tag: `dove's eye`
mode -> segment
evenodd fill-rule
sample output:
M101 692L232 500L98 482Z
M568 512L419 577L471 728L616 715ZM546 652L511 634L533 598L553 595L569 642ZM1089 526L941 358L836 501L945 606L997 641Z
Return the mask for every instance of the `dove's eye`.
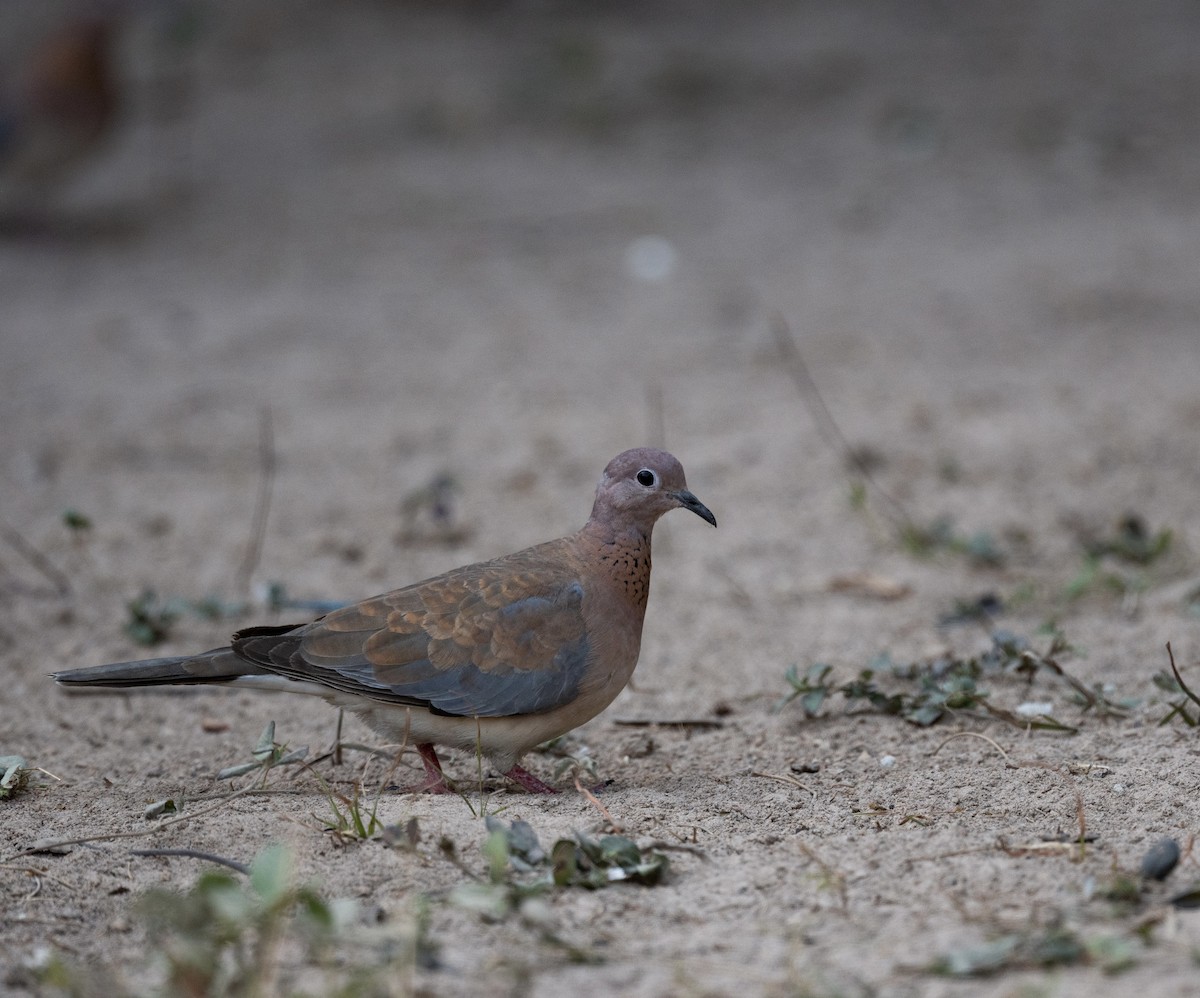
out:
M637 473L636 478L638 483L647 488L656 485L658 480L654 472L648 469L642 469Z

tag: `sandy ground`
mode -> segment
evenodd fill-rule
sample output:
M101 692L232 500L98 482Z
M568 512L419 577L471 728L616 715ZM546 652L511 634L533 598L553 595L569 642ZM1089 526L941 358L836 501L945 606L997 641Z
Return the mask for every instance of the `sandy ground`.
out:
M61 595L10 539L0 542L0 748L52 773L0 808L0 989L22 992L47 945L83 966L138 967L146 940L130 900L149 886L189 887L205 865L192 859L130 857L131 847L192 848L248 862L266 841L290 843L302 877L400 927L426 892L438 969L397 966L391 986L424 994L1194 995L1200 915L1164 903L1200 877L1193 855L1133 909L1103 899L1104 887L1164 836L1188 846L1200 820L1196 732L1178 722L1158 727L1170 697L1152 684L1170 639L1184 673L1200 677L1200 623L1188 603L1199 570L1200 156L1198 9L1188 2L1086 3L428 4L377 2L204 5L187 31L143 10L121 40L129 103L112 145L58 195L53 224L0 241L0 506L5 524L70 580ZM653 587L636 685L575 736L597 762L602 806L637 842L674 844L669 884L549 895L554 932L595 959L581 964L515 915L494 924L437 899L466 875L438 856L441 835L482 873L480 809L528 821L543 839L606 828L601 812L573 790L546 800L507 792L493 773L464 799L383 795L379 818L422 828L416 852L334 841L314 817L330 813L315 775L279 772L274 789L148 836L11 859L37 838L146 830L145 805L172 796L198 811L218 769L245 760L268 719L282 742L326 749L337 714L318 700L217 691L67 697L45 678L50 670L144 655L123 630L128 603L149 587L165 598L235 600L262 472L258 431L269 410L279 468L254 586L276 579L296 598L350 600L577 528L604 462L624 447L657 442L677 453L721 528L675 513L659 526ZM1079 649L1060 660L1074 678L1134 704L1123 718L1083 711L1053 675L988 677L998 707L1044 701L1077 735L1023 730L975 711L922 729L832 696L814 720L780 702L788 666L827 662L844 683L884 650L898 663L985 650L987 627L938 623L957 604L990 592L1006 603L998 624L1046 648L1050 621ZM821 435L779 352L769 318L784 316L843 435L874 462L874 481L922 525L949 516L961 536L988 531L1006 560L989 568L949 550L918 558L901 545L880 492L856 508L843 455ZM925 972L936 958L1015 933L1042 939L1056 929L1129 944L1133 967L1112 977L1100 959L958 979ZM1109 535L1127 514L1173 532L1170 551L1147 567L1105 559L1125 595L1100 582L1069 600L1087 534ZM444 471L457 480L456 537L404 536L403 500ZM212 647L244 623L290 619L262 608L231 619L179 618L162 653ZM868 570L906 589L893 601L830 584ZM320 776L348 793L365 757L354 754ZM1044 840L1078 835L1081 814L1090 840L1083 853ZM62 523L66 508L92 519L77 535ZM475 759L450 757L453 772L474 781ZM533 755L527 765L551 779L556 759ZM712 727L620 723L712 720Z

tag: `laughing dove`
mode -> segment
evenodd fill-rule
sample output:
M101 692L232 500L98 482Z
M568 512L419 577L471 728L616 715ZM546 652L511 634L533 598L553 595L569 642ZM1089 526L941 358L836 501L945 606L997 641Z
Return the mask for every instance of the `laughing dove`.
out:
M652 527L663 513L681 506L716 526L715 516L688 489L680 462L665 451L644 448L624 451L605 467L589 521L577 533L492 560L470 565L334 611L302 626L255 626L235 633L231 645L192 656L121 663L55 673L56 682L69 687L215 683L316 695L355 712L386 738L416 745L428 775L414 790L449 792L434 744L485 753L498 771L534 794L554 791L517 763L533 746L566 733L601 713L628 683L637 661L650 581Z

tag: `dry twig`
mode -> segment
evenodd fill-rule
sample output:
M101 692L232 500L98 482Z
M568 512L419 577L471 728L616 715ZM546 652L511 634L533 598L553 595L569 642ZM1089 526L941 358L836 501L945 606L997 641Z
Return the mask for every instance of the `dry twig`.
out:
M156 834L166 828L175 826L218 810L239 797L247 794L256 789L253 783L246 786L222 798L210 807L159 822L150 828L128 831L104 833L74 837L44 839L36 841L29 847L5 857L1 862L5 863L25 856L69 846L120 839L145 837Z
M142 857L177 857L194 858L230 868L244 875L249 875L250 867L240 862L213 854L187 848L168 848L162 849L130 850L131 855Z
M585 799L601 813L615 834L623 833L624 829L612 816L608 810L590 790L583 786L577 774L574 780L575 788Z
M270 407L263 407L260 414L259 429L259 448L260 476L258 493L245 553L237 574L237 586L240 593L247 594L251 578L260 560L270 507L277 462Z
M814 421L818 432L828 446L852 466L865 485L869 486L884 502L895 525L910 529L914 523L904 507L881 486L860 454L849 444L825 402L804 360L788 323L782 316L777 313L772 316L771 326L786 367Z
M1181 689L1188 698L1198 705L1200 705L1200 698L1186 684L1183 679L1181 674L1177 668L1170 642L1166 642L1166 648L1168 653L1170 665L1175 678Z
M0 521L0 534L9 545L47 579L54 587L56 595L65 597L70 591L70 581L68 576L51 563L45 555L26 540L22 534L4 521Z
M811 788L792 777L785 774L774 774L755 770L750 773L751 777L767 779L791 785L810 793L815 796L815 791Z
M955 739L962 737L972 737L980 739L992 745L1000 754L1004 759L1009 768L1018 768L1018 764L1014 764L1005 750L993 739L983 734L969 731L960 731L945 738L933 751L930 755L936 755L946 744Z

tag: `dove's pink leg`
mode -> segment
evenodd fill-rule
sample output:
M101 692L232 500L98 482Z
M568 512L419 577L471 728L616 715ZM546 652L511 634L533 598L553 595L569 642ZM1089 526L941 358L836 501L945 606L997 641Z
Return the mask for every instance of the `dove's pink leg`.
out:
M559 791L545 783L518 765L514 765L511 769L504 774L509 779L520 785L528 792L534 794L555 794Z
M417 749L425 768L426 778L422 782L402 789L401 793L417 793L448 794L456 792L446 782L441 765L433 745L428 743L417 744Z
M440 762L433 745L429 743L423 743L416 746L425 768L426 778L418 784L404 788L399 792L406 793L448 794L456 792L446 781ZM517 764L504 775L532 794L557 794L557 790L540 780Z

